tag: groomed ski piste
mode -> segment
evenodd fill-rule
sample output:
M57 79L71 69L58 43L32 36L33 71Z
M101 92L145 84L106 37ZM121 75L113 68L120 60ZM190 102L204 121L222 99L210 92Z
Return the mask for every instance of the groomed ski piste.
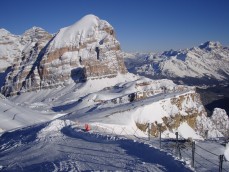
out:
M1 157L0 161L2 165L2 171L95 171L99 170L120 171L191 171L183 162L175 160L171 155L154 148L150 145L138 142L133 140L111 136L106 136L98 134L87 133L79 129L70 127L68 121L56 120L52 122L19 130L9 133L5 133L1 138Z
M93 131L85 132L80 125L67 120L62 120L56 119L51 122L27 127L10 132L5 132L1 137L0 159L1 167L0 165L1 171L96 171L100 170L111 171L192 171L218 171L218 166L211 163L218 159L207 152L200 149L202 147L217 154L224 151L223 147L217 142L213 141L197 142L198 147L197 148L201 156L206 157L210 156L210 162L202 159L196 154L195 169L191 168L191 163L190 150L187 148L182 149L182 159L178 159L173 153L174 142L168 141L165 138L162 142L162 149L159 149L159 141L157 138L153 138L149 141L147 136L141 137L126 135L106 134ZM224 171L228 171L228 166L224 166Z
M144 90L136 90L136 83L152 82L152 80L127 75L114 78L107 78L96 80L90 80L83 84L74 84L52 90L43 90L36 92L25 93L21 96L12 97L10 101L6 99L0 99L1 117L6 122L1 124L2 133L0 139L0 167L1 171L97 171L99 170L112 171L217 171L218 167L203 159L196 155L196 161L201 165L195 164L195 168L191 168L190 150L188 146L182 149L182 158L180 159L174 155L174 143L166 138L162 138L162 149L159 148L159 138L154 138L148 139L147 133L139 130L133 120L159 120L163 116L148 118L145 115L139 116L139 112L143 112L152 111L150 104L160 112L160 102L168 100L172 97L188 93L193 90L175 91L165 93L161 92L142 100L130 102L125 102L125 95L135 92ZM228 158L228 150L222 145L220 141L205 141L199 136L184 122L178 131L181 136L185 138L192 137L196 138L197 145L212 151L217 155L225 154ZM172 90L176 85L168 80L156 81L151 85L152 89L158 90L161 86L166 86ZM115 104L111 101L121 96L123 96L122 102ZM84 130L85 123L89 124L92 129L88 132ZM219 157L215 156L210 160L217 164ZM201 151L201 155L205 157L210 157L206 151ZM229 169L228 162L225 161L223 166L225 170ZM172 139L174 137L174 133L169 133Z

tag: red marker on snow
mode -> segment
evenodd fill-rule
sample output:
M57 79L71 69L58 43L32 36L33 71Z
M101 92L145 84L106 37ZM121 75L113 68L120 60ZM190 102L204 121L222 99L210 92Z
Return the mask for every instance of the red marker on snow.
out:
M89 124L85 124L85 131L90 131L90 127Z

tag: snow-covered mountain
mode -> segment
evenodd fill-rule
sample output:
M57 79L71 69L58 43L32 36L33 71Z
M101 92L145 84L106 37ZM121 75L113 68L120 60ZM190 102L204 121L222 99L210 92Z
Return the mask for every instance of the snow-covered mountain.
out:
M21 49L20 36L14 35L12 34L8 31L4 29L0 29L0 73L2 72L13 64L14 60L20 55L21 51Z
M26 72L29 73L31 68L35 62L41 50L47 43L52 37L52 35L51 35L43 29L38 27L34 27L24 32L26 33L19 36L13 35L9 32L3 29L0 30L1 37L0 40L3 43L0 43L0 60L1 64L0 75L1 78L0 87L4 84L6 78L6 84L10 85L8 84L17 85L14 83L24 76ZM22 81L19 81L18 84L22 84ZM5 90L6 88L2 89Z
M133 54L126 54L125 59L125 63L127 67L129 72L149 77L150 78L164 78L171 79L177 83L183 83L191 85L203 85L226 84L229 82L229 47L224 47L218 42L213 42L209 41L197 47L183 50L173 51L175 50L166 51L162 53L155 53L143 54L139 53Z
M2 72L7 68L13 65L14 64L21 63L17 61L21 59L21 58L25 59L24 55L28 55L33 47L34 47L36 43L40 46L44 47L47 42L43 40L45 39L50 40L52 36L43 29L38 27L34 27L24 32L26 33L19 35L15 35L4 29L0 29L0 60L1 64L0 68L0 72Z
M115 39L115 33L113 27L107 22L93 15L87 15L77 22L70 26L63 28L50 40L49 35L38 29L35 36L31 37L32 30L27 31L22 39L26 41L30 39L31 44L25 47L19 60L21 62L14 65L12 72L8 74L5 85L2 89L2 93L6 95L13 95L17 93L40 89L66 85L73 82L81 82L91 78L104 77L113 77L120 73L126 73L126 71L119 42Z

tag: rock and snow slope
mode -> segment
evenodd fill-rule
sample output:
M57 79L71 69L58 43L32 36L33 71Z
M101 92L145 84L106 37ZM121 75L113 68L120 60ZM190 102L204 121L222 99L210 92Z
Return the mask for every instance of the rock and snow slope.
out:
M225 110L224 109L216 108L215 108L211 117L211 118L217 129L218 130L222 133L227 137L229 137L229 118Z
M12 72L8 74L5 84L1 91L5 95L14 95L18 93L36 90L46 88L51 88L59 86L63 86L75 82L83 82L91 78L112 77L117 76L118 73L126 74L126 70L123 59L123 54L120 49L120 44L116 39L113 27L107 22L93 15L87 15L77 22L70 26L63 28L51 39L44 39L46 40L51 40L47 43L42 45L43 49L39 48L37 43L32 46L34 47L28 47L30 53L28 57L24 55L20 58L21 63L17 63L13 68ZM45 34L41 35L39 41L45 40L41 37L48 38Z
M178 83L183 83L191 85L204 85L225 84L229 82L229 48L223 46L218 42L213 42L209 41L197 47L183 50L173 51L175 50L166 51L162 53L155 53L143 54L139 53L133 54L126 54L125 59L125 63L129 71L134 73L152 78L164 78L171 79Z
M0 66L0 77L1 79L0 84L0 88L4 84L6 85L0 90L4 93L8 93L13 91L12 88L20 89L20 86L24 85L23 80L30 72L31 68L33 68L35 63L37 63L37 59L42 49L52 37L52 36L43 29L38 27L33 27L20 36L16 36L11 34L7 31L3 32L4 34L0 39L0 50L0 62L7 62L7 65L3 65L6 63L1 63L2 68L2 72ZM4 70L10 66L11 69ZM2 32L2 30L0 30L0 35Z
M185 138L192 137L192 138L201 139L205 136L205 131L209 129L209 137L215 137L222 136L222 134L213 123L211 119L206 116L206 113L198 95L192 87L187 87L174 84L171 80L153 80L142 77L142 78L129 74L125 75L119 75L113 78L106 78L91 80L84 83L73 84L73 83L65 87L61 87L53 89L48 89L35 92L28 92L18 96L10 97L12 101L16 102L20 105L39 111L53 112L67 114L63 119L68 119L82 123L89 123L94 126L104 127L109 131L113 129L117 130L117 134L124 127L129 130L128 134L133 134L135 129L139 128L144 132L146 132L146 126L148 122L152 123L152 129L151 134L157 137L158 133L157 123L162 123L163 137L175 137L174 133L180 130L180 135ZM182 131L185 127L189 132L186 133ZM211 120L211 126L207 125Z
M0 72L2 72L7 68L13 65L14 64L20 63L21 58L28 59L24 56L29 56L35 44L38 44L37 47L39 46L44 47L48 40L50 40L52 36L43 29L38 27L34 27L32 28L27 30L21 35L15 35L4 29L0 29Z
M20 40L20 36L17 36L12 34L8 31L4 29L0 29L0 72L2 72L13 64L14 60L19 56L20 56L21 48Z

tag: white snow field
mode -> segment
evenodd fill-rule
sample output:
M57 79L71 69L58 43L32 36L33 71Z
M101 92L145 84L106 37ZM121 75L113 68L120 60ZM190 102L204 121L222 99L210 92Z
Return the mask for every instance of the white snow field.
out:
M180 171L191 171L187 166L186 168L185 163L174 159L171 155L154 148L147 144L137 142L133 140L109 136L104 136L96 134L87 133L79 129L74 129L69 126L70 122L69 121L55 120L55 121L41 125L34 126L3 134L0 141L1 145L0 154L0 164L2 167L2 171L95 171L99 170L112 171Z
M153 138L149 141L146 136L139 138L135 136L130 139L125 136L110 135L97 133L92 130L89 133L82 130L80 125L68 120L60 120L58 119L53 121L25 128L3 133L0 138L0 167L1 171L102 171L179 171L191 171L194 169L190 168L191 158L191 152L188 143L182 144L181 153L182 157L181 161L171 155L174 154L174 141L163 139L162 144L162 150L158 149L159 143L158 138ZM196 142L195 167L195 171L218 171L218 157L201 149L201 146L215 154L223 153L223 146L216 142L212 141L205 142ZM228 172L229 166L228 162L224 162L223 170Z
M4 131L15 129L23 127L30 125L39 123L47 121L49 121L54 118L57 114L58 113L54 113L48 112L50 113L36 111L31 109L27 107L19 106L17 104L10 101L4 98L4 99L1 98L2 96L0 98L0 133Z
M225 149L224 155L227 161L229 161L229 142L226 146L226 151Z

